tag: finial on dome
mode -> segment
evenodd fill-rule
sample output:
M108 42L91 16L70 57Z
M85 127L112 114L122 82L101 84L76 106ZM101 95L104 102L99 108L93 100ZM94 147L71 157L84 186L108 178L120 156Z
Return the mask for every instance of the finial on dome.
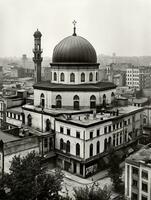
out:
M74 26L74 30L73 35L74 36L78 35L76 33L76 24L77 22L75 20L72 22Z

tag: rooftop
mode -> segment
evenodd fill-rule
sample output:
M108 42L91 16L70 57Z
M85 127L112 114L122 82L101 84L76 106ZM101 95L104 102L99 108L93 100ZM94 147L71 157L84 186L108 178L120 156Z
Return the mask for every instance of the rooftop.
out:
M145 146L135 153L131 155L127 158L127 161L132 162L139 163L137 164L142 163L150 164L151 167L151 144L149 144Z
M13 141L20 139L20 138L12 135L4 132L1 130L0 131L0 140L1 140L5 143Z
M40 82L42 83L38 83L33 86L35 88L33 89L38 89L54 91L72 91L70 90L75 91L102 91L110 89L112 89L116 88L116 85L114 83L110 82L104 82L92 83L76 84L62 84L46 82Z
M19 107L15 107L7 109L7 111L15 113L22 113L22 106L17 106Z

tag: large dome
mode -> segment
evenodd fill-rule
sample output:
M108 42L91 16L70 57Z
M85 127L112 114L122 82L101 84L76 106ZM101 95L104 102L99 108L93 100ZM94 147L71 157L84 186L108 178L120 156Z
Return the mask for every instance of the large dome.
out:
M53 52L53 57L52 62L55 63L95 63L97 62L97 58L95 48L90 44L91 43L82 37L75 35L73 35L65 38L56 45Z

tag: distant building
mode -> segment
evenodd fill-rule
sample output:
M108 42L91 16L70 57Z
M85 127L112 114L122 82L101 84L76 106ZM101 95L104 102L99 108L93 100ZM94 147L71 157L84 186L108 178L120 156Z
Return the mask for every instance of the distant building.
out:
M151 184L150 179L151 181L151 146L150 144L140 150L136 153L132 155L127 159L126 158L125 169L125 196L130 200L150 200L151 198Z
M130 87L133 87L139 90L142 89L151 87L151 68L149 67L142 66L138 67L137 67L131 66L133 67L128 68L126 72L126 85Z

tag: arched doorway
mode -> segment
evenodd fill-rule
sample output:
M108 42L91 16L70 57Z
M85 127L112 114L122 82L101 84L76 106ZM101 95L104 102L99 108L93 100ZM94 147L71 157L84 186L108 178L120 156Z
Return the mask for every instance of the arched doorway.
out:
M75 95L73 99L73 106L75 110L79 110L79 96Z
M56 98L56 108L61 108L62 106L62 97L59 95L57 95Z
M90 98L90 108L92 109L96 108L96 98L93 94Z

